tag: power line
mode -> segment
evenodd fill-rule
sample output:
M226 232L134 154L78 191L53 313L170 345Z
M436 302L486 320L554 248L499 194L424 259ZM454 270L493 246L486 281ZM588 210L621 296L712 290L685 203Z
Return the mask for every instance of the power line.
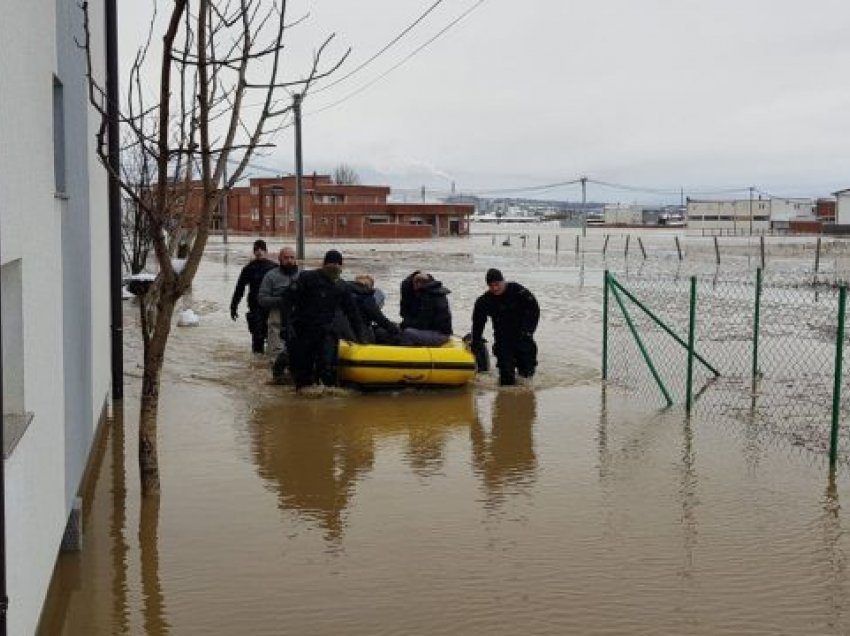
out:
M306 115L314 115L323 112L341 104L357 95L373 85L393 71L397 69L440 37L480 6L486 0L478 0L475 4L461 14L435 35L413 51L396 64L383 73L364 85L340 99L316 110L304 114Z
M535 186L518 187L495 189L474 190L470 192L482 194L505 194L530 192L547 191L566 186L580 183L581 179L575 179L573 180L560 182Z
M673 189L667 189L651 188L636 186L625 185L590 179L586 182L601 186L624 191L642 192L656 194L679 194L680 190L679 188Z
M438 6L445 0L437 0L412 23L408 26L374 55L346 74L330 83L320 87L311 92L314 94L318 94L344 81L367 66L390 48L409 32L434 10Z

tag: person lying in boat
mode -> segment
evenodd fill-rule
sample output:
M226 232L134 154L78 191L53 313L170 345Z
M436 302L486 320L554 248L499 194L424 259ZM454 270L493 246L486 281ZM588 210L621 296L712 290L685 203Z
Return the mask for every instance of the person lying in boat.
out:
M387 318L382 311L384 300L384 295L382 291L374 287L374 278L368 274L359 274L354 280L348 283L352 296L359 311L364 324L364 332L361 338L369 343L388 345L394 345L399 343L400 330L399 326Z
M401 282L401 331L400 344L404 346L439 346L447 342L452 333L452 319L447 296L451 292L427 272L415 271Z

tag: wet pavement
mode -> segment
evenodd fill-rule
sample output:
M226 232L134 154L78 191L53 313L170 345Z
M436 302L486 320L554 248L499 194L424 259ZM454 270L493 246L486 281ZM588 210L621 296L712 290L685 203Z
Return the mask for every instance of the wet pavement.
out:
M342 389L318 396L296 396L290 387L270 385L267 361L252 355L245 323L229 321L229 296L249 252L249 241L211 245L187 304L202 317L199 327L173 329L164 373L160 426L161 497L140 500L135 437L140 371L135 309L126 303L127 397L118 421L97 450L97 474L84 498L84 551L60 557L41 627L44 634L781 634L848 634L847 516L839 502L850 496L846 471L829 481L823 457L750 432L735 423L687 418L680 408L659 411L621 391L603 388L599 379L602 263L580 263L571 255L503 247L488 237L402 244L341 244L347 277L368 270L387 294L386 313L395 318L399 280L413 269L427 268L449 288L456 333L465 333L487 268L495 266L534 291L542 307L539 374L533 386L499 389L490 375L463 389L362 394ZM311 266L329 245L308 246Z

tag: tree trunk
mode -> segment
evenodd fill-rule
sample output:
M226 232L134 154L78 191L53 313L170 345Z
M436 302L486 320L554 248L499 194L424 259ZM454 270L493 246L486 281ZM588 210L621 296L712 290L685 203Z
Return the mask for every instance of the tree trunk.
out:
M139 460L141 491L143 496L156 495L160 492L157 433L160 380L164 359L164 354L170 330L175 301L161 299L169 294L163 290L158 303L154 321L155 325L145 345L139 427ZM143 317L142 325L143 331L146 327Z

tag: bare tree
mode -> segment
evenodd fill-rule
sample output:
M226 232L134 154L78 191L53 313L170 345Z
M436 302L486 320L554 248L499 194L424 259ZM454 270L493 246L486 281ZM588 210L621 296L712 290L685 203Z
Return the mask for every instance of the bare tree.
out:
M121 171L127 184L132 184L138 197L123 196L121 202L121 232L122 238L121 253L123 268L132 274L137 274L144 270L152 245L148 216L137 202L142 193L149 192L151 187L151 172L144 156L138 151L139 147L130 136L125 135L124 145L125 149L122 153Z
M348 55L348 51L327 65L322 58L334 35L329 35L313 53L310 65L298 79L284 78L282 56L284 35L305 18L287 22L287 0L173 0L161 38L162 51L158 56L158 94L152 98L146 88L147 62L156 30L157 16L152 16L147 42L139 49L129 71L127 94L120 107L119 122L131 141L125 147L139 156L135 172L151 176L144 187L125 170L113 176L144 218L159 274L141 298L140 307L144 356L139 429L139 463L143 495L160 492L157 444L157 421L161 372L176 303L193 282L207 242L211 220L217 212L225 191L239 180L253 154L259 149L273 147L274 134L291 124L291 93L307 94L313 83L337 70ZM84 38L80 45L86 56L90 102L102 118L97 137L98 156L107 170L107 126L109 122L105 91L92 72L88 3L83 1ZM183 271L176 272L170 259L180 243L188 245L188 255ZM234 168L225 172L228 161Z
M361 182L358 174L349 164L341 163L334 169L333 178L334 183L342 185L359 185Z

